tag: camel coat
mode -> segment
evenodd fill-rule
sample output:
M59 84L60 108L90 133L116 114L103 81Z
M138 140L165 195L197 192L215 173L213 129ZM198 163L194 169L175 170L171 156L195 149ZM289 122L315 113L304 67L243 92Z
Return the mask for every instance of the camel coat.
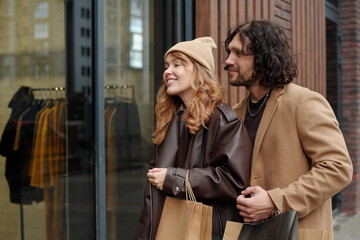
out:
M330 232L331 239L333 234L331 197L341 190L352 181L352 165L344 139L333 111L326 99L322 95L291 83L282 88L273 89L266 106L257 132L254 144L250 186L260 186L266 190L280 213L290 209L297 210L299 218L299 228L318 229ZM247 98L234 107L235 113L244 121L246 111L249 98Z

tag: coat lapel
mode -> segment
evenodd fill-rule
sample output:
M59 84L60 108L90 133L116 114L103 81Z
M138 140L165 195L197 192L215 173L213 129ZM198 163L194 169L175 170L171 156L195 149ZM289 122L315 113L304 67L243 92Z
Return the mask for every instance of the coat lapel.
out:
M176 166L184 167L185 169L185 164L187 157L188 153L189 141L190 135L183 121L181 121L180 126L181 130L181 134L179 142L179 150L177 156L177 161Z
M252 169L255 169L254 168L260 148L263 141L264 136L273 117L275 112L278 105L278 97L284 93L286 86L283 88L279 88L273 89L269 99L267 103L258 128L253 148L252 165ZM246 102L249 100L248 98Z
M158 148L157 158L157 164L156 162L157 167L164 167L162 168L171 167L175 167L177 162L177 156L179 152L179 144L181 128L185 126L181 120L181 116L177 114L176 114L171 121L164 139L162 143L160 144Z

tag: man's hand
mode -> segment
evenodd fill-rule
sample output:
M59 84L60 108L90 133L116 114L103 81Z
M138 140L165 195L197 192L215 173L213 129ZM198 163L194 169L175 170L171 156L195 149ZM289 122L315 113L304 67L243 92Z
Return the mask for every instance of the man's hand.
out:
M163 190L163 186L167 170L167 168L154 168L149 170L147 174L148 179L151 184L154 185L157 189L162 190Z
M257 223L269 217L273 212L275 206L267 192L267 191L258 186L254 187L249 187L242 191L241 195L238 196L236 200L237 204L236 206L239 211L239 214L244 217L244 222L250 222ZM250 198L246 198L247 194L252 196Z

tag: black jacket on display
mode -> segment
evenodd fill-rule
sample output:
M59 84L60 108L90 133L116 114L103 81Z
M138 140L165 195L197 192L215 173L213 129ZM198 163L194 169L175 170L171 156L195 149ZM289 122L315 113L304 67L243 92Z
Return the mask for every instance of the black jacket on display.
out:
M30 186L30 172L29 174L30 158L22 158L21 148L14 148L15 139L17 134L17 128L20 116L24 113L29 113L32 107L33 107L34 97L32 93L31 88L23 86L16 92L9 103L8 107L12 109L11 115L4 129L0 143L0 154L6 158L5 175L9 185L10 193L10 200L12 203L25 204L31 204L33 200L38 202L43 200L43 193L42 189L36 187Z

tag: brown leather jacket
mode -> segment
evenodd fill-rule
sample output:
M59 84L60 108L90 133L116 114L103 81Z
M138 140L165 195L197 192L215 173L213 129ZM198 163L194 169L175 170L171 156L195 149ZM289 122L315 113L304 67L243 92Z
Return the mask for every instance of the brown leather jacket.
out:
M222 236L227 220L238 221L243 221L236 208L236 199L242 190L249 186L252 148L252 144L244 125L234 112L230 106L225 103L220 103L215 110L209 121L205 135L203 135L203 127L194 135L188 133L181 118L183 112L179 111L171 121L166 135L163 142L156 148L155 159L155 167L168 168L164 183L163 191L158 190L147 182L145 190L144 203L135 240L136 239L155 239L157 229L166 195L180 197L185 197L184 179L187 169L189 169L189 179L197 201L213 206L213 235ZM204 161L200 163L202 137L205 136Z

